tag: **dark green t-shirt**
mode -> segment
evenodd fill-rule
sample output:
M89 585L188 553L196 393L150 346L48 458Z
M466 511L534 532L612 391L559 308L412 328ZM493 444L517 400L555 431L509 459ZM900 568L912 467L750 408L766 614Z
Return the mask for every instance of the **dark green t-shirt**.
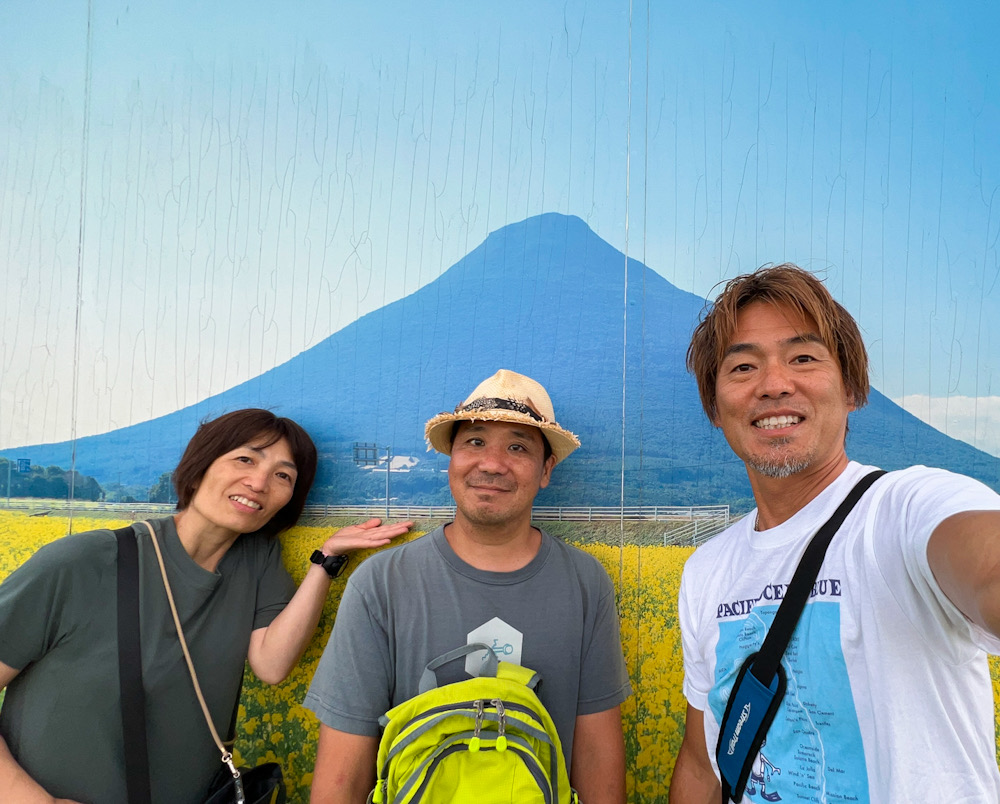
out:
M20 765L52 795L91 804L126 804L117 648L116 581L117 544L113 533L101 530L70 536L45 546L0 585L0 661L21 671L8 687L0 714L0 732ZM219 733L227 733L239 691L251 630L269 625L295 592L295 585L281 563L278 539L252 535L240 536L212 573L191 560L179 541L172 517L154 521L178 611L198 677ZM159 804L198 802L221 762L195 695L175 630L151 540L145 528L138 524L139 540L141 639L153 801Z

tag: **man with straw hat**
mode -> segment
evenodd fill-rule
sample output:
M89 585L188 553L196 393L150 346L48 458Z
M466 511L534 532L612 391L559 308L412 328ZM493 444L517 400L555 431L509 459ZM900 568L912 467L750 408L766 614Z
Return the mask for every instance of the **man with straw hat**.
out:
M576 436L556 423L551 399L539 382L503 369L479 385L453 412L430 418L424 431L430 448L450 456L449 485L457 506L454 520L421 538L366 560L350 578L339 608L336 623L305 702L322 721L312 792L312 802L361 802L373 787L380 715L417 694L420 675L430 660L469 643L489 644L500 659L536 669L544 680L539 693L559 732L573 787L588 804L625 801L624 750L619 707L631 691L621 649L614 590L606 572L593 557L531 526L531 509L536 494L548 484L554 467L580 445ZM439 683L449 683L476 675L483 653L473 653L438 670Z

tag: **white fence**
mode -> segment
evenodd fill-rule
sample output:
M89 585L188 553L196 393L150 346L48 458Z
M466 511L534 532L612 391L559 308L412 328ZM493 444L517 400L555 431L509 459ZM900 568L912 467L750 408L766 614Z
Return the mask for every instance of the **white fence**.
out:
M619 506L534 507L532 516L535 521L642 522L664 522L663 545L699 545L724 529L732 522L729 505L714 506ZM93 510L119 514L123 519L136 519L149 514L164 515L176 509L173 504L147 503L114 503L77 501L71 504L67 501L24 498L13 498L8 502L0 497L0 508L28 511L32 515L62 514L72 508L73 512L81 515ZM385 504L345 505L314 504L305 506L305 516L362 519L372 517L386 517L398 520L447 520L454 517L455 506L389 505L388 514Z
M729 505L714 506L594 506L558 507L534 506L531 518L537 521L617 521L623 519L630 521L671 521L701 518L717 519L721 517L729 521ZM385 504L347 505L306 505L306 514L325 516L384 516L386 512ZM451 518L455 512L455 506L425 506L392 504L389 508L390 518Z
M89 512L96 511L120 514L122 518L138 518L139 515L154 514L165 515L177 509L175 504L141 502L129 503L118 503L58 500L35 498L12 498L0 497L0 509L26 511L33 516L43 516L49 513L63 515L72 510L75 515L84 515Z
M727 509L725 516L695 516L690 520L681 524L677 527L664 531L663 538L663 545L690 546L698 546L719 533L732 523Z
M662 522L666 525L662 538L662 545L697 546L728 527L733 520L728 505L714 506L604 506L551 507L537 506L533 508L532 517L534 521L644 522ZM340 506L329 505L306 505L306 513L317 516L359 518L364 517L386 517L393 519L451 519L455 512L455 506L419 506L391 505L387 511L385 505Z

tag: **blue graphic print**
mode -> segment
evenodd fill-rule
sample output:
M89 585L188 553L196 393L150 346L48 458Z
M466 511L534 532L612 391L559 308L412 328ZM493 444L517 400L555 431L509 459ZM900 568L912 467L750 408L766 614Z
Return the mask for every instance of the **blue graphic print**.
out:
M840 640L840 602L818 600L807 605L782 661L787 674L787 691L759 755L755 759L745 791L744 802L870 802L862 740ZM709 704L717 722L722 720L726 704L744 657L759 649L776 612L778 605L753 605L743 618L722 619L719 623L720 634L716 652L715 684L709 694Z

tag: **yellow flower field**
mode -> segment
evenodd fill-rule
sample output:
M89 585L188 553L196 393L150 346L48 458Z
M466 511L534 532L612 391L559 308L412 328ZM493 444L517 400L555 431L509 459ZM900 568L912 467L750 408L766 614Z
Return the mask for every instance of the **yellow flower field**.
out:
M683 671L676 599L682 568L692 548L619 546L588 544L583 546L607 568L619 593L623 644L635 694L623 706L628 768L629 802L656 804L667 801L668 783L683 731L685 704L681 690ZM240 709L237 750L240 760L248 765L271 759L283 764L291 802L307 802L318 729L315 717L300 705L325 644L348 573L333 584L318 632L300 663L285 682L273 687L262 684L248 672ZM6 576L43 544L67 534L69 521L63 517L34 518L21 513L0 511L0 579ZM298 582L308 566L308 556L330 531L312 527L297 527L282 537L285 564ZM73 518L73 531L122 526L124 521ZM1000 702L1000 664L993 662L994 699ZM355 567L364 554L353 559Z

